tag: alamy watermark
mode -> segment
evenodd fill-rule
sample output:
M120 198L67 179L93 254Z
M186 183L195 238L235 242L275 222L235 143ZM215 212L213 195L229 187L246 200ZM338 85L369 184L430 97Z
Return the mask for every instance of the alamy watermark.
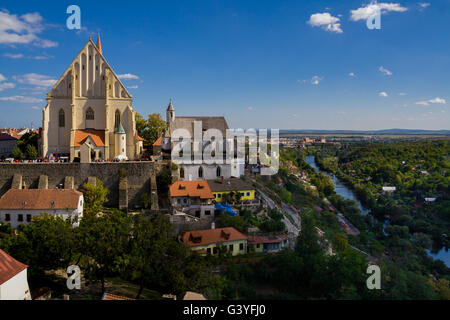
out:
M79 266L75 265L72 265L67 268L66 273L68 274L68 278L66 282L67 287L69 290L80 289L81 289L81 271Z
M367 269L366 273L371 275L367 278L366 282L367 288L370 290L377 289L381 289L381 271L379 266L377 265L370 265Z
M77 30L81 29L81 10L79 6L75 5L70 5L69 7L68 5L66 12L67 14L71 14L67 19L66 21L66 25L69 30L77 29Z
M203 130L202 121L194 121L193 134L193 138L189 129L183 128L178 128L171 133L171 160L178 164L215 164L219 165L226 164L241 166L247 164L260 166L260 175L273 175L277 173L279 168L279 129L273 129L269 130L265 129L226 129L225 138L222 131L214 128ZM270 131L270 139L268 134Z

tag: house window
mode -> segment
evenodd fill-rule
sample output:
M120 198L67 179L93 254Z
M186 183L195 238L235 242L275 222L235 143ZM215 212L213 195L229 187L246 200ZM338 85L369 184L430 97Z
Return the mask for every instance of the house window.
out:
M63 109L62 108L59 112L59 127L65 127L65 114Z
M231 244L229 246L229 251L233 252L234 250L234 246L235 245Z
M181 204L181 199L178 198L177 201L178 204Z
M250 192L248 192L247 191L246 196L250 196Z
M207 254L210 255L211 255L211 248L207 248Z
M198 210L195 212L195 216L199 218L200 218L201 212L202 211Z
M94 120L95 118L94 112L92 108L90 107L89 107L86 112L86 120Z
M23 222L23 214L19 214L18 216L18 220L19 222Z
M217 254L218 250L217 247L214 247L213 250L213 254Z
M10 214L5 214L5 221L10 221Z
M219 177L221 176L221 168L219 165L216 170L216 176Z
M242 198L243 197L245 196L245 193L242 192L240 193Z
M244 250L244 244L242 243L239 244L239 249L240 251Z
M260 244L258 244L255 246L259 249L260 248Z
M205 215L211 215L211 211L210 210L206 210L205 213Z
M31 214L27 214L26 218L27 222L31 222L31 218L32 218Z
M200 167L199 166L198 173L199 178L202 178L203 176L203 169L204 168Z

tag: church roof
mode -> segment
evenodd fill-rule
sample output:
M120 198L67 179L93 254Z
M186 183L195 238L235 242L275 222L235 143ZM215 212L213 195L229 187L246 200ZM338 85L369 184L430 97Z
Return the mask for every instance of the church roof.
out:
M177 129L182 128L188 130L192 138L194 137L194 121L202 121L202 132L211 129L217 129L222 132L223 138L227 137L226 136L226 130L229 129L227 122L223 116L176 116L174 121L170 123L170 133Z
M79 147L84 144L84 143L89 136L93 141L97 147L104 147L105 145L105 131L103 130L85 129L83 130L76 130L75 135L75 147Z

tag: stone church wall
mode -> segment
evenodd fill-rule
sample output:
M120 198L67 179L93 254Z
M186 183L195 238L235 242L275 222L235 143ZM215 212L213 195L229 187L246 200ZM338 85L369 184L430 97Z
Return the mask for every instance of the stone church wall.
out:
M28 188L37 189L39 185L39 180L40 176L48 176L48 182L47 184L49 189L71 187L72 182L75 189L79 190L84 183L87 182L89 177L94 177L98 178L103 182L104 186L110 190L108 206L119 207L119 179L121 174L127 177L128 207L132 208L139 203L140 196L144 193L151 193L151 179L161 172L169 169L167 161L160 162L132 162L110 163L46 163L20 164L0 163L0 196L7 192L12 186L14 175L21 176L22 183ZM71 180L71 186L65 186L64 184ZM73 183L71 178L66 179L66 177L73 177Z

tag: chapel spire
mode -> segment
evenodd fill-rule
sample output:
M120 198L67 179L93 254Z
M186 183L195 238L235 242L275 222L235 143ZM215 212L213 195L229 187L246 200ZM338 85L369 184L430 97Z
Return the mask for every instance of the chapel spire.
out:
M96 46L97 48L101 55L102 54L103 56L102 52L102 48L101 44L100 35L98 34L97 42Z

